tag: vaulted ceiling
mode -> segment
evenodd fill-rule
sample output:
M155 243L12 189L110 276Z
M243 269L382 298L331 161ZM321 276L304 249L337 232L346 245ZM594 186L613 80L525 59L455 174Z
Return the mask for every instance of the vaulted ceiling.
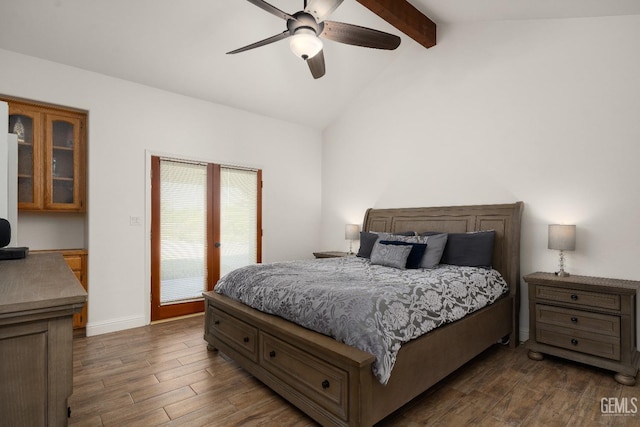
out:
M0 2L0 48L186 95L322 129L340 114L357 95L403 52L418 47L417 42L389 22L410 33L398 17L380 14L384 19L372 12L377 7L395 8L393 0L346 0L331 16L331 20L373 28L400 36L403 42L396 51L382 51L345 45L327 41L324 47L327 71L323 78L314 81L303 61L291 54L286 42L282 41L236 55L225 55L228 51L284 31L284 22L244 0L21 0ZM439 25L458 24L475 21L562 18L640 14L640 0L407 0L411 5ZM303 8L303 0L270 0L271 4L291 14ZM428 55L430 50L420 49L421 54Z

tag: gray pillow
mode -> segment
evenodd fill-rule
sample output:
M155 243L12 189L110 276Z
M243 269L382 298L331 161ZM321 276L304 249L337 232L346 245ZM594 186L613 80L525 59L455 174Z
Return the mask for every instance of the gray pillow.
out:
M370 258L372 249L374 245L378 239L383 240L397 240L404 236L416 236L414 231L397 233L377 232L370 232L360 231L360 246L357 255L359 257ZM413 243L424 243L426 242L420 241L416 241Z
M420 264L420 268L433 268L440 263L447 241L448 235L444 233L427 236L427 248L425 253Z
M406 268L407 259L412 248L412 246L406 245L398 245L380 244L378 241L374 246L372 251L370 260L372 265L379 265L402 269Z

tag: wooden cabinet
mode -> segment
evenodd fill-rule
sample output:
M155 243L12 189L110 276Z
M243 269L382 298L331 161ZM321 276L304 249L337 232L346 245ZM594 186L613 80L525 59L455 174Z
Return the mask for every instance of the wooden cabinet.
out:
M72 394L73 382L72 339L72 315L80 310L86 299L86 294L69 270L60 254L30 254L25 259L0 262L0 426L66 426L68 417L68 398Z
M640 361L640 354L637 350L636 337L636 295L640 286L640 282L635 281L579 276L559 277L552 273L542 273L538 272L524 277L529 286L530 336L527 345L530 359L541 360L544 353L599 367L617 372L615 379L624 385L634 385Z
M86 208L86 153L86 113L34 104L8 99L1 99L9 103L9 132L18 134L18 206L19 210L44 211L84 212Z
M86 292L88 293L88 289L87 260L88 254L87 250L81 249L77 249L73 250L43 250L31 251L35 254L57 253L61 254L69 267ZM78 313L74 314L73 319L73 328L78 329L85 328L88 320L88 301Z
M88 293L87 266L87 250L73 250L71 251L62 251L63 257L82 286ZM88 320L88 302L83 307L81 312L74 314L73 319L73 329L85 328Z

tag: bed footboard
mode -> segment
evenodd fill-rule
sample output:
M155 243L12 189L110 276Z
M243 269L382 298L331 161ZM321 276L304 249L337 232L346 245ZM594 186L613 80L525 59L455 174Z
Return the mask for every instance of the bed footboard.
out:
M349 426L372 426L371 390L373 378L371 366L375 359L372 355L285 321L279 318L256 311L224 296L211 292L204 294L206 303L205 328L205 338L210 348L219 350L226 354L242 367L322 425Z
M385 387L375 380L372 384L373 413L372 420L375 424L413 399L459 368L511 332L511 315L514 303L512 297L505 297L486 307L455 322L436 329L425 335L402 346L400 350L390 379Z

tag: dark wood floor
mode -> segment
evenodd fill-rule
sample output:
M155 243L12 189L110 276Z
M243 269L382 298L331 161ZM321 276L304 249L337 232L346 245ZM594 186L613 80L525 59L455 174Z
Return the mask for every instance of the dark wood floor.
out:
M213 426L311 426L315 423L249 375L222 354L207 351L203 337L203 316L198 316L105 335L74 339L74 392L69 402L72 410L70 426L152 426L156 425ZM640 386L628 387L617 384L609 372L552 358L537 362L529 360L523 347L513 350L497 344L378 425L383 426L420 426L424 425L451 426L475 425L484 426L640 426L640 414L625 416L601 415L600 399L612 397L640 398Z

